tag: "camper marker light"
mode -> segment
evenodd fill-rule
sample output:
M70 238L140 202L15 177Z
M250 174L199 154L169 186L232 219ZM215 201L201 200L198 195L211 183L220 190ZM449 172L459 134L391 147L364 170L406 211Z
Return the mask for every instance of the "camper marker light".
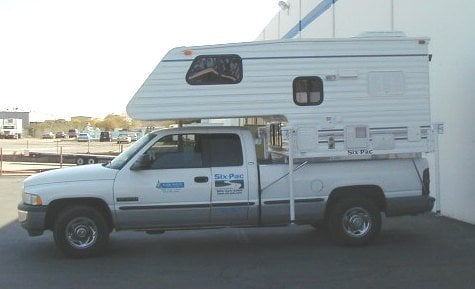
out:
M424 40L419 40L418 43L422 45L426 44L426 41Z
M191 52L193 51L188 49L183 51L184 55L189 56L190 54L191 56L193 52Z

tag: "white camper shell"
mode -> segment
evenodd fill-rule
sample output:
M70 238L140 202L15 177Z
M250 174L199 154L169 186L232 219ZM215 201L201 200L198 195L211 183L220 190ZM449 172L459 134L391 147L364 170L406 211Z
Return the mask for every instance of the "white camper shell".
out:
M262 117L269 122L267 139L275 151L284 151L289 140L287 132L292 131L293 153L294 157L313 157L366 156L427 152L432 151L432 141L429 94L429 69L428 38L415 38L394 34L373 35L365 34L364 36L344 39L305 39L266 41L195 47L180 47L171 50L157 66L128 104L127 111L132 118L146 120Z

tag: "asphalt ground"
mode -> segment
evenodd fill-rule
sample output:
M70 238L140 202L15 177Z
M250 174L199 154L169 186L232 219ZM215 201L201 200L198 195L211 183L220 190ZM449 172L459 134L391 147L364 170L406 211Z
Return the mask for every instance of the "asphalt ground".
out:
M111 234L110 246L103 256L86 259L67 259L55 247L51 232L38 237L29 237L16 220L16 207L21 198L21 183L24 177L14 176L0 176L0 288L33 288L37 289L72 288L188 288L290 288L415 288L419 289L456 288L475 288L475 226L447 218L430 214L412 217L383 218L383 230L378 239L370 246L359 248L338 247L333 244L323 229L316 230L310 226L296 226L269 228L240 228L212 230L167 232L161 235L149 235L139 232L115 232Z

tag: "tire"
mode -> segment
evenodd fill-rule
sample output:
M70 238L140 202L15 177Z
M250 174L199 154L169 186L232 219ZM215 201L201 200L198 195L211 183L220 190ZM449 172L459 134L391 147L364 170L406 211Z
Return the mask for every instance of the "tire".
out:
M87 161L88 164L93 164L97 163L96 159L94 158L89 158Z
M363 246L369 244L379 233L381 229L381 214L377 206L371 201L365 198L349 198L340 200L334 205L330 209L328 217L328 227L333 238L338 244L349 246Z
M80 157L79 156L76 160L76 164L79 165L84 165L85 161L84 158Z
M86 206L73 206L65 209L60 213L55 221L53 233L54 239L57 246L65 255L72 257L87 257L97 255L103 252L108 242L110 230L104 217L97 209Z

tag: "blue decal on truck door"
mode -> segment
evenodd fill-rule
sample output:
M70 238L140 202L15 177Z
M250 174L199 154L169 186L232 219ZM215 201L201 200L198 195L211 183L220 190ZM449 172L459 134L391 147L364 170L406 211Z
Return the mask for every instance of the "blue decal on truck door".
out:
M184 189L184 182L166 182L162 183L159 181L158 180L156 187L157 188L161 190L162 192L167 193L171 193L181 191L179 190Z

